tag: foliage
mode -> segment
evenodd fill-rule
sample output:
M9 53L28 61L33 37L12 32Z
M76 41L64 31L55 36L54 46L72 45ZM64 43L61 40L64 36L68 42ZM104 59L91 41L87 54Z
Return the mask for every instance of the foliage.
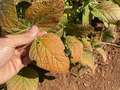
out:
M0 19L1 35L14 34L20 34L27 31L27 28L33 25L36 25L44 31L45 31L49 32L47 34L41 37L37 37L33 42L30 48L29 55L31 61L35 61L37 66L43 69L47 70L51 72L63 73L67 73L72 66L70 65L73 64L78 63L82 66L86 66L93 70L94 70L96 66L95 63L93 53L94 49L95 50L103 57L105 63L107 59L107 55L105 52L101 47L103 43L111 43L115 41L115 31L117 22L120 20L120 1L118 0L31 0L1 0L0 7L1 10L0 15ZM27 90L30 88L31 90L35 90L36 90L36 86L38 82L38 80L36 77L35 79L27 77L24 77L18 74L9 81L7 82L8 88L8 90L13 90L13 87L18 89L19 86L19 90ZM24 72L26 72L21 75L27 74L29 76L39 72L31 72L31 70L24 69L19 73ZM16 84L14 85L15 82L17 82L17 86ZM27 85L27 84L31 86L25 86ZM33 85L33 89L31 87Z
M7 90L37 90L38 86L39 79L38 74L36 71L29 67L28 68L24 68L21 72L18 73L18 75L14 76L12 79L7 82Z
M30 51L30 55L29 55L31 59L31 60L35 60L36 61L38 66L44 69L48 70L52 72L66 72L69 68L69 61L67 57L65 56L64 51L65 48L60 38L56 35L52 33L47 33L49 34L45 35L42 37L41 38L39 37L34 41L31 47Z
M79 62L79 61L81 58L83 51L83 44L75 37L71 36L67 36L66 39L66 44L68 48L68 50L69 48L71 53L70 58L71 62L74 63Z

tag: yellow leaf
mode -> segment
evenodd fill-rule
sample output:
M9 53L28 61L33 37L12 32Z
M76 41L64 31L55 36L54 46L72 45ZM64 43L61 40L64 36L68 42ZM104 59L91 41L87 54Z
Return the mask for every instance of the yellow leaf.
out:
M82 55L82 59L81 57L80 62L83 66L88 66L89 67L93 70L95 65L94 62L94 57L91 51L85 50L84 51Z
M19 71L19 74L15 76L7 82L7 90L37 90L39 81L39 77L37 73L37 71L36 73L33 69L26 67L28 68L24 68L20 73Z
M69 61L67 57L66 57L64 53L64 49L65 49L63 44L60 38L56 35L52 33L49 33L45 35L42 38L38 37L34 42L31 47L29 55L31 59L31 60L35 60L38 66L41 68L48 70L52 72L67 72L69 68Z
M107 59L107 55L105 51L101 48L96 48L96 49L98 52L103 58L103 59L105 63Z
M71 36L67 36L66 39L66 43L71 52L71 55L70 60L74 63L78 62L81 58L81 56L83 52L83 46L81 42L75 37Z

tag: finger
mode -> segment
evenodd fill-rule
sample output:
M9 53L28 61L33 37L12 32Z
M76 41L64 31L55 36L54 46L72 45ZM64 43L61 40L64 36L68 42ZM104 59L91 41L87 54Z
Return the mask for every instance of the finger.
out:
M9 80L10 79L20 71L24 66L22 63L20 58L16 57L14 57L14 59L9 60L9 62L5 64L1 69L0 67L0 84L2 84Z
M27 47L31 46L29 44L27 45L21 46L16 48L17 51L21 54L25 55L24 52L26 52ZM28 51L29 51L29 50L28 49Z
M27 66L30 62L30 60L26 57L21 60L20 55L19 51L18 53L16 49L15 55L11 58L12 59L7 62L9 63L7 63L1 68L0 69L0 84L2 84L9 80L10 79L20 71L23 67Z
M31 42L37 37L38 33L38 32L42 34L38 34L42 36L44 33L43 32L39 32L38 28L35 26L33 26L29 31L24 34L18 35L10 35L6 36L8 37L8 40L9 44L14 46L15 47L21 46L22 45L27 44Z
M5 46L0 46L0 68L7 62L8 62L11 57L12 57L15 52L15 49L11 47Z

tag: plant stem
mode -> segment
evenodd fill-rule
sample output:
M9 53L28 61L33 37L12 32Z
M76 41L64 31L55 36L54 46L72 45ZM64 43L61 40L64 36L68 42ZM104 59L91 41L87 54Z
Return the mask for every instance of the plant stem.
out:
M83 15L82 20L82 24L86 26L87 25L89 24L89 16L90 12L89 7L88 5L84 7Z
M116 43L111 43L101 42L101 44L106 45L110 45L115 47L120 48L120 45L114 44Z

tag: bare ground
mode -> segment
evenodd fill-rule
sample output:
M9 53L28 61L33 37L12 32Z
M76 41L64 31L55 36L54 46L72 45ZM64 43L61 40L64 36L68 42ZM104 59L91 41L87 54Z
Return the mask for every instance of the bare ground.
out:
M120 48L117 48L109 45L108 47L108 45L103 48L106 50L106 51L108 55L107 64L102 63L102 60L100 56L96 54L95 53L96 60L95 58L97 65L98 63L98 65L95 71L95 74L93 74L89 72L86 73L79 78L77 78L70 74L64 75L56 75L56 79L50 80L46 79L39 84L39 90L120 90Z

